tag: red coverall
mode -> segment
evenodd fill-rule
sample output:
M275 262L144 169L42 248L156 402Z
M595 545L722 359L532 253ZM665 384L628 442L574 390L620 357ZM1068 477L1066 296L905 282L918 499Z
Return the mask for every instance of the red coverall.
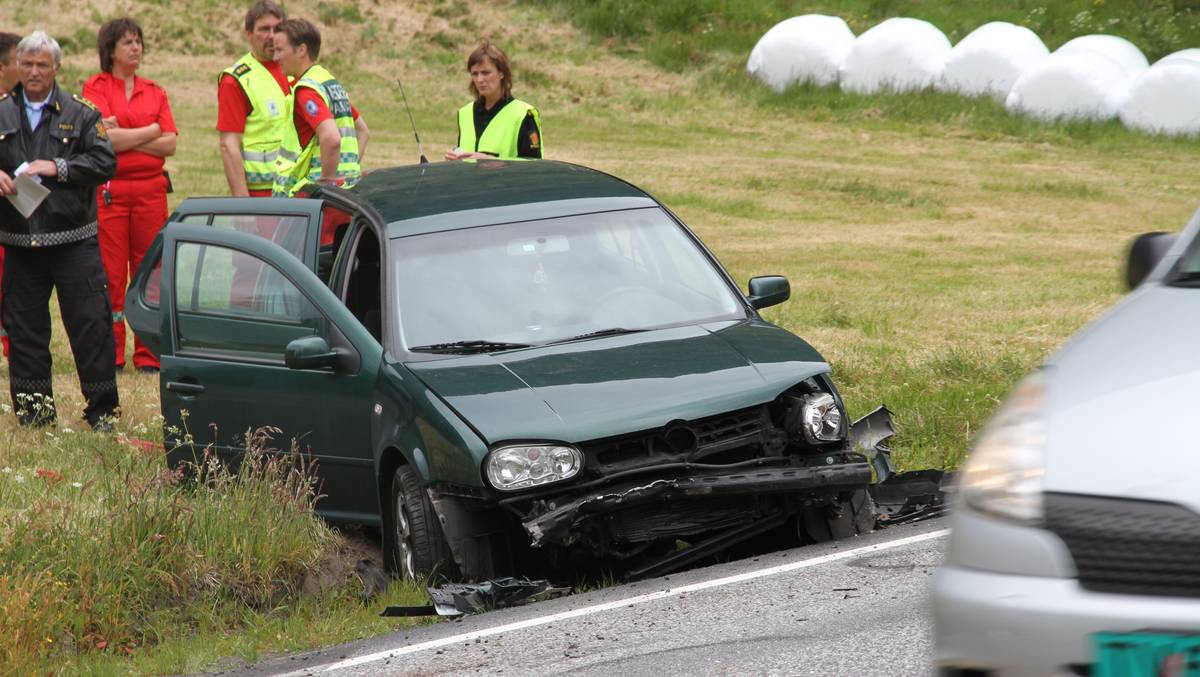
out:
M112 308L117 368L123 368L125 363L125 296L130 277L140 264L149 246L167 220L167 193L168 181L163 172L164 158L133 149L117 153L117 170L112 180L97 190L99 237L102 258L108 278ZM158 123L163 133L178 133L165 91L151 80L136 76L132 94L127 100L125 93L125 82L105 73L99 73L84 84L83 95L98 107L104 117L115 116L120 128L136 128ZM135 337L134 366L140 368L159 368L158 358Z

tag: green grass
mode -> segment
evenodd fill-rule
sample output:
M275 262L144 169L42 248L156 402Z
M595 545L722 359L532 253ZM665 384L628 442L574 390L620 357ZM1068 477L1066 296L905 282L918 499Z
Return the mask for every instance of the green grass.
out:
M765 316L810 341L829 361L853 418L885 402L896 414L895 460L902 468L955 467L974 434L1017 380L1122 294L1117 275L1125 243L1138 232L1179 229L1196 206L1195 142L1135 135L1114 124L1045 125L1009 115L996 103L928 93L864 98L802 86L777 95L742 74L750 46L777 19L805 11L828 11L836 3L697 1L704 25L677 11L681 3L531 1L467 4L446 0L417 4L300 0L287 4L290 13L324 21L323 60L343 82L372 129L367 169L414 162L417 152L394 82L402 77L427 154L434 159L455 144L454 112L466 99L465 53L483 33L500 42L514 60L517 94L541 108L549 156L609 171L658 195L693 227L741 284L753 275L784 274L792 281L793 298ZM396 626L357 602L355 581L342 572L320 593L295 588L296 579L347 559L347 542L299 510L282 527L251 518L279 500L270 481L195 488L164 478L161 457L75 428L82 405L68 344L57 327L52 347L60 424L50 431L18 429L10 413L0 417L0 488L0 674L158 674L204 670L225 657L242 660L375 634ZM71 40L60 80L70 89L96 70L86 35L99 21L129 11L147 30L146 74L166 88L183 134L170 164L177 191L170 199L225 193L213 128L215 75L246 49L238 36L244 4L212 0L129 0L80 11L68 0L18 6L9 18L16 31L44 27ZM911 3L849 0L835 7L860 32L890 13L922 16L959 35L988 19L1027 17L1044 4ZM119 376L123 413L118 429L130 437L161 439L157 380L133 373ZM1065 2L1037 16L1052 47L1074 34L1070 19L1084 9L1105 20L1130 16L1134 4ZM1174 24L1181 44L1199 44L1189 10L1166 24L1161 5L1137 5L1162 30ZM417 603L419 587L396 585L380 603ZM190 585L213 571L230 586ZM1127 33L1152 56L1150 43ZM64 479L36 476L41 467Z
M793 16L812 12L843 17L857 35L888 18L903 16L931 21L954 43L988 21L1006 21L1029 27L1052 49L1077 36L1102 32L1134 41L1151 60L1200 43L1200 12L1196 3L1185 0L1055 0L1003 0L986 4L969 0L850 0L815 2L792 0L661 0L653 3L636 0L525 0L529 3L555 10L595 36L620 39L626 52L642 55L659 66L677 71L700 66L733 53L744 62L754 44L772 25Z

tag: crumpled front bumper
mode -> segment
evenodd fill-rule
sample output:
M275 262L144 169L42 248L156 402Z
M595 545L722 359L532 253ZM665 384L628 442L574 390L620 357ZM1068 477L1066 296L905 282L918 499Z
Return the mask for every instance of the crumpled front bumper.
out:
M824 498L865 488L871 481L870 467L864 456L852 452L817 456L812 465L794 465L700 472L682 477L648 478L594 489L577 498L567 494L550 501L538 501L522 521L534 547L550 544L571 544L574 532L586 523L598 517L632 508L641 508L653 514L656 505L676 505L680 502L723 497L752 496L785 496L800 500L799 505L806 499Z

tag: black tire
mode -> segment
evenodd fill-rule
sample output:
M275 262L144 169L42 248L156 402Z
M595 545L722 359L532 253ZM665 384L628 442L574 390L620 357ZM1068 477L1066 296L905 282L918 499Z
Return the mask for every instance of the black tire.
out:
M875 514L876 508L873 498L865 488L853 492L848 499L841 500L832 505L819 508L810 508L803 510L798 521L798 525L802 538L807 537L808 541L820 543L832 540L838 540L868 533L874 530L876 518Z
M391 531L389 540L396 571L402 578L456 578L456 570L436 514L416 472L410 466L399 466L394 473L391 486Z

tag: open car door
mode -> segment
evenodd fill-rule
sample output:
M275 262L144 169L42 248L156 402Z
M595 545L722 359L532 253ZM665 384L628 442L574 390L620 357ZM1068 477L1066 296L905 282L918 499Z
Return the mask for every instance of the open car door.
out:
M324 497L317 510L332 520L377 523L379 514L370 431L375 380L382 357L382 347L288 244L299 240L286 234L279 238L204 225L173 223L165 227L131 285L129 322L161 357L160 390L168 460L175 463L201 457L208 450L235 462L245 450L247 433L266 426L276 429L273 446L286 453L293 444L316 460Z

